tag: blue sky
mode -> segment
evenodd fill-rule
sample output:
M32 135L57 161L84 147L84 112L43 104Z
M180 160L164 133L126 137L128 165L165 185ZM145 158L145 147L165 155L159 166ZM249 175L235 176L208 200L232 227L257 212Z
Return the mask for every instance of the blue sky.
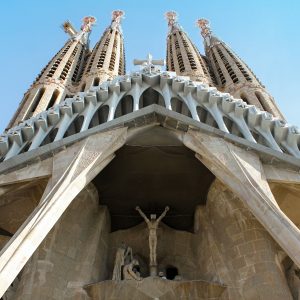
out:
M300 81L299 75L300 67L300 30L300 0L281 1L277 0L226 1L166 0L153 0L149 1L137 0L87 0L83 1L59 0L44 1L36 0L19 1L15 0L2 1L0 14L2 23L0 30L1 37L0 58L1 71L0 76L1 101L0 120L0 132L2 132L16 109L24 94L40 71L63 45L67 38L66 34L59 27L64 20L68 19L78 28L84 15L93 15L98 19L97 24L94 28L91 37L91 47L95 44L110 21L112 9L123 9L126 15L123 21L123 30L125 38L126 59L128 72L134 69L131 61L135 58L144 58L149 51L156 58L164 58L166 53L166 41L167 25L163 15L167 10L176 10L179 15L179 21L203 54L202 39L195 25L195 19L203 17L209 19L214 33L225 41L253 70L274 97L289 123L300 126L300 97L299 93Z

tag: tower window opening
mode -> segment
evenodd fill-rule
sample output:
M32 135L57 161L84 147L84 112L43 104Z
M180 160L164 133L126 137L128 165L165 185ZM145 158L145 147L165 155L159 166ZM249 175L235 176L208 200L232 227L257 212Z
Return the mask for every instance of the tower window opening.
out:
M84 48L82 47L79 55L75 69L72 76L72 80L73 82L77 82L78 76L77 78L79 71L80 67L82 64L82 60L83 56Z
M208 61L205 60L205 58L202 58L199 51L196 46L192 43L191 42L192 47L195 52L196 56L197 57L203 71L206 76L210 76L211 77L213 82L216 83L215 81L214 74L212 77L211 73L211 69L210 71L208 64Z
M244 68L240 62L239 63L238 56L233 54L229 48L227 46L223 45L223 46L227 52L229 56L233 59L239 69L242 73L246 80L252 82L253 80L249 74Z
M109 66L109 70L112 71L114 70L115 62L116 54L114 51L111 56L110 65Z
M214 52L211 52L211 53L213 60L214 63L218 73L219 77L220 80L222 85L225 85L226 81L225 77L221 69L218 61L216 57Z
M265 102L266 102L264 97L260 92L256 91L255 90L255 95L260 103L263 109L263 110L268 111L265 106Z
M222 60L224 65L228 72L231 78L234 83L238 83L239 81L239 79L237 77L230 64L223 53L222 52L218 47L217 50L217 51L219 55Z
M125 73L125 56L123 44L122 42L120 45L120 58L119 63L118 74L121 75Z
M249 104L249 101L247 96L243 93L240 95L240 98L248 104Z
M86 85L86 83L83 83L80 90L82 92L84 92Z
M93 82L93 86L99 86L100 82L100 78L98 77L96 77Z
M55 89L48 104L46 109L47 111L50 107L54 106L54 105L56 102L60 93L59 90L56 89L56 91Z
M30 118L32 116L36 109L41 99L45 92L45 88L41 88L37 93L34 99L29 111L26 116L26 119Z
M104 46L108 46L109 44L110 38L106 38L104 45Z

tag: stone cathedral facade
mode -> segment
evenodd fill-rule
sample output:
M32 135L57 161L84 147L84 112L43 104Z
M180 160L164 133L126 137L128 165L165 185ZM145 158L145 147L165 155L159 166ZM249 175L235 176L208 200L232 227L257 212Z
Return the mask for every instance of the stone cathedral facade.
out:
M89 46L89 36L96 18L86 16L79 31L68 21L62 27L70 37L41 72L26 93L0 140L0 297L6 300L103 299L107 300L126 299L186 299L279 300L300 298L300 173L300 131L287 123L272 97L245 62L224 42L213 33L206 19L197 20L204 42L205 54L201 54L179 23L175 12L165 13L168 21L166 71L163 60L153 60L150 54L145 60L135 60L140 70L126 73L124 38L121 26L123 11L113 11L111 22L92 50Z

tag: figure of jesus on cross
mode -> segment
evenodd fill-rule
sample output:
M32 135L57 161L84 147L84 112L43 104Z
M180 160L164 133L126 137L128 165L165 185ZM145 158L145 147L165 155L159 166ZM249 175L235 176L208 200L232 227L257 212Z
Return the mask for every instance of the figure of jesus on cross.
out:
M157 261L156 257L157 239L157 231L159 223L165 216L169 209L168 205L164 211L160 216L160 217L156 219L156 214L151 214L150 217L150 221L147 217L137 205L136 209L144 219L148 227L149 231L149 245L150 255L149 260L150 270L151 276L156 276L157 274Z

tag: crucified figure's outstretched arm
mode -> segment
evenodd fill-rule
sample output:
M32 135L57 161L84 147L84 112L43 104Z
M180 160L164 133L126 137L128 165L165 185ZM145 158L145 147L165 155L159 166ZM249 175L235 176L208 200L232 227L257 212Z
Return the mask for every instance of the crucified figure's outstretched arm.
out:
M166 206L165 210L164 211L161 215L157 220L157 223L159 223L166 215L169 210L169 206Z
M151 222L150 221L147 217L142 211L138 205L135 209L137 210L144 219L146 222L147 223Z

